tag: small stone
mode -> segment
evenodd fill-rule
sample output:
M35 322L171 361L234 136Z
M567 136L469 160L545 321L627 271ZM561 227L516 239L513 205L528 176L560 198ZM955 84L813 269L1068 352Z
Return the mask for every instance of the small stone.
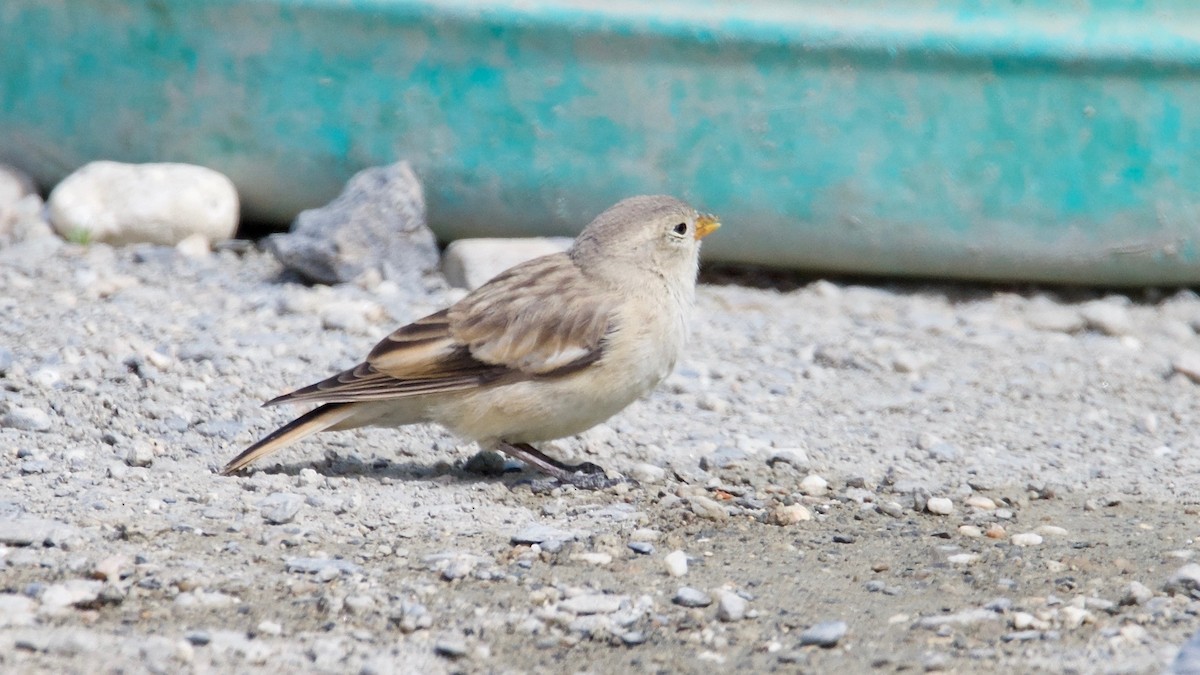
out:
M193 259L199 259L207 257L211 252L211 244L206 236L198 233L190 235L178 242L175 246L176 251L183 257Z
M937 515L948 515L954 512L954 506L951 499L943 497L931 497L926 501L925 508L929 513Z
M523 545L540 544L550 541L570 541L576 539L572 533L546 525L534 523L523 528L511 536L511 543L515 545Z
M566 238L477 238L456 240L448 245L442 257L441 269L448 283L454 287L474 290L507 269L537 257L563 252L569 248L573 240Z
M1049 525L1043 525L1036 528L1035 532L1043 536L1060 537L1066 536L1069 533L1066 529L1059 526Z
M800 646L814 645L824 648L833 648L844 637L848 629L847 622L840 621L827 621L816 624L802 632L799 637Z
M1179 568L1164 584L1164 590L1170 595L1183 595L1193 597L1200 597L1200 564L1194 563L1188 563Z
M1147 587L1143 584L1137 581L1132 581L1126 587L1120 602L1121 605L1142 605L1148 602L1154 597L1154 593Z
M26 626L33 625L36 617L36 603L32 598L12 593L0 593L0 628Z
M984 533L980 527L973 525L962 525L958 527L958 531L961 535L974 538L983 537Z
M118 554L109 556L98 562L93 569L91 576L95 579L112 581L116 581L129 574L131 571L132 560L127 556Z
M666 469L649 463L637 463L630 469L629 474L631 478L639 483L646 484L656 484L660 483L665 479L666 473Z
M800 504L791 504L789 505L781 505L771 510L769 517L771 524L782 526L788 526L801 522L812 521L812 515L808 508Z
M677 591L672 600L676 604L685 607L706 607L712 603L712 599L707 593L691 587L680 587Z
M173 245L196 233L211 241L230 239L235 233L239 216L238 195L232 182L220 173L204 167L182 164L125 164L108 161L90 162L68 176L53 189L48 200L49 219L60 235L69 240L100 241L120 245L143 242L165 245Z
M958 461L962 454L962 451L956 445L945 442L941 442L931 446L927 451L930 458L940 463L952 463Z
M1077 629L1085 623L1095 623L1095 616L1090 612L1082 608L1071 606L1066 606L1059 610L1063 625L1066 629Z
M814 474L808 474L800 483L799 487L801 492L806 495L815 497L824 496L828 490L828 482L821 476Z
M654 545L648 542L640 541L632 541L627 544L628 548L636 553L643 555L650 555L654 553L655 549Z
M1029 326L1034 329L1053 332L1074 333L1081 331L1086 327L1087 323L1078 311L1056 305L1046 305L1032 308L1026 312L1025 318Z
M1200 383L1200 352L1188 350L1178 355L1172 363L1173 370L1185 376L1194 382Z
M436 641L434 645L434 650L436 654L453 660L461 658L467 655L468 649L464 639L457 637L446 637Z
M360 573L363 569L355 564L345 560L325 558L301 557L297 558L290 558L285 561L287 572L297 573L318 574L326 570L332 570L335 575L340 574Z
M21 406L12 406L0 419L0 427L4 427L33 432L44 432L49 430L52 425L51 419L48 414L41 409Z
M729 515L725 507L713 499L700 495L694 495L687 498L691 510L698 516L712 520L719 521L728 519Z
M9 546L61 546L76 535L76 528L61 522L46 519L34 518L22 518L10 519L0 518L0 543Z
M1091 329L1098 331L1110 336L1119 337L1128 335L1133 332L1133 323L1127 308L1110 301L1102 300L1087 303L1080 308L1081 315Z
M773 468L778 464L782 464L789 465L797 469L804 469L809 465L810 461L805 450L798 448L787 448L775 451L767 461L768 466Z
M718 599L717 618L722 621L727 622L733 622L740 621L745 618L748 607L747 601L736 593L729 591L723 591L718 594Z
M1010 542L1014 545L1024 547L1040 545L1043 541L1043 537L1037 533L1032 532L1020 533L1010 536Z
M687 574L688 568L688 560L686 554L680 550L676 550L664 556L664 561L668 574L673 577L681 577Z
M879 512L893 518L901 518L904 514L904 507L900 504L898 502L889 500L878 504L876 507Z
M959 553L948 556L947 561L952 564L957 565L964 566L973 564L977 562L982 558L978 553Z
M613 559L611 554L604 552L580 552L572 555L570 559L594 565L607 565L611 563Z
M126 465L133 467L150 467L153 463L155 454L153 445L145 442L137 442L132 445L126 453L124 460Z
M965 504L970 507L986 511L992 511L996 509L997 505L993 499L980 495L971 495L965 500Z
M605 594L587 594L566 599L559 603L559 609L578 615L610 614L620 610L623 602L627 601L627 597Z
M277 525L290 523L294 520L304 502L304 498L299 495L288 493L280 493L276 492L259 501L260 512L264 520L268 523Z
M97 600L104 586L102 582L91 580L73 579L62 583L49 586L44 590L40 597L40 601L44 610L52 612L70 607L77 607L90 605Z
M257 625L256 629L260 634L272 636L280 636L283 630L281 624L270 620L263 620Z

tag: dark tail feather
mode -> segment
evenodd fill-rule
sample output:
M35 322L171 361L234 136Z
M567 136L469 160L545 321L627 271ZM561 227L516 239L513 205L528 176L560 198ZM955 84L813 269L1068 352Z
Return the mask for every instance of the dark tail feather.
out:
M352 404L340 403L331 403L319 407L281 427L248 448L228 463L221 471L221 475L229 475L247 466L253 462L283 447L315 433L325 430L343 421L352 415L354 410Z

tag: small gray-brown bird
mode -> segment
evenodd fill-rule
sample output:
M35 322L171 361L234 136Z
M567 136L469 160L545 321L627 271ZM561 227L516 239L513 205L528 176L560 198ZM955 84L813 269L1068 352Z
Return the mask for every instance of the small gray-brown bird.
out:
M684 344L693 303L701 239L719 227L717 220L669 196L638 196L621 201L596 217L581 233L567 252L541 257L513 267L445 309L400 328L376 345L363 363L330 378L269 401L266 406L287 402L323 404L248 447L221 470L228 475L287 445L316 432L368 426L395 426L434 421L460 436L501 451L563 481L586 486L599 486L599 466L562 464L528 444L575 435L613 416L662 381L671 371Z

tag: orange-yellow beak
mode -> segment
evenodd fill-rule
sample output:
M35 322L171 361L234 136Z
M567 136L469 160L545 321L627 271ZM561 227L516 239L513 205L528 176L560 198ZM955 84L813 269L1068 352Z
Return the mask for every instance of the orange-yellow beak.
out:
M721 225L715 216L711 214L703 214L697 219L695 233L695 239L698 240L702 239L718 229Z

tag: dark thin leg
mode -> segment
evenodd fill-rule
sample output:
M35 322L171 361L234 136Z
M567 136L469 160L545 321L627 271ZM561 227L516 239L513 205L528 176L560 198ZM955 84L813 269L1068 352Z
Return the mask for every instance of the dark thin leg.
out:
M502 442L498 445L498 449L512 457L529 465L562 482L571 484L584 489L598 489L611 486L618 482L607 478L603 469L594 463L586 462L576 465L565 464L550 457L528 444L511 444Z

